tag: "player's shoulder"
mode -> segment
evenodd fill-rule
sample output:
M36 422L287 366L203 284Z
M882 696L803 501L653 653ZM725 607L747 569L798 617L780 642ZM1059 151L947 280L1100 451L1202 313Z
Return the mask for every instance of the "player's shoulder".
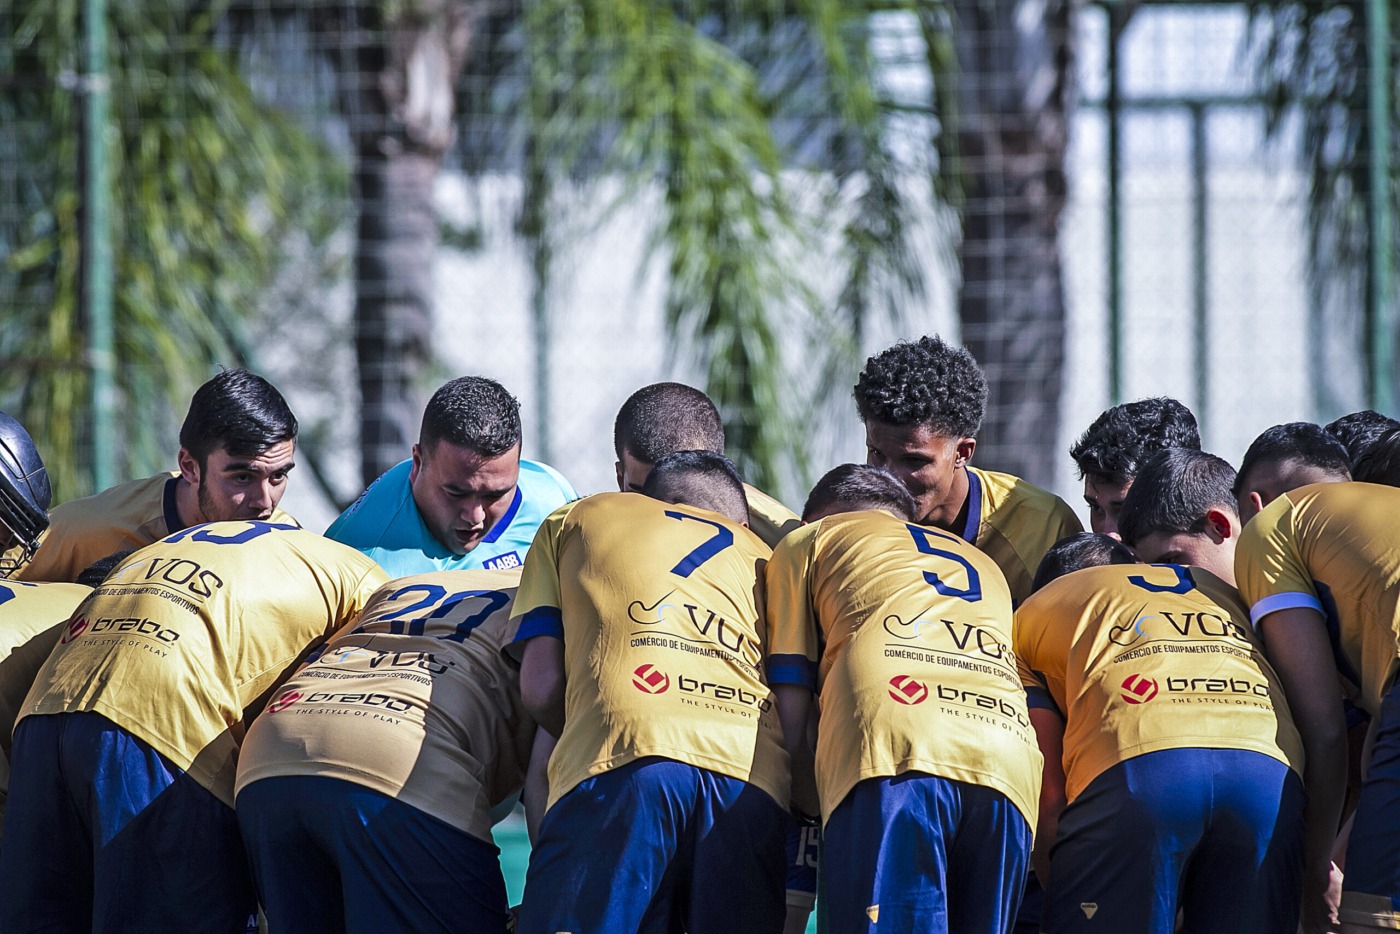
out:
M980 480L981 494L986 504L985 511L990 519L999 514L1015 513L1019 514L1032 513L1078 522L1071 507L1055 494L1013 474L981 469L969 466L968 471Z
M526 497L540 497L554 502L540 511L550 512L558 503L578 499L579 495L569 481L556 469L545 463L522 458L520 462L519 485Z
M371 483L350 506L345 509L331 524L325 534L327 538L361 547L378 544L368 538L387 529L399 518L407 503L411 502L410 474L412 465L411 460L405 460L391 468Z
M57 505L50 512L51 526L61 526L131 510L146 511L153 510L158 516L168 482L179 475L175 472L164 472L153 476L127 481L90 495Z

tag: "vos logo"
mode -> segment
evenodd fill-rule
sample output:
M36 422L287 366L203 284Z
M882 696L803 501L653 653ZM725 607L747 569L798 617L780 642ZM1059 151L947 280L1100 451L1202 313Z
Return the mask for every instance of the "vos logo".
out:
M1134 705L1149 702L1157 696L1159 688L1157 682L1153 679L1134 674L1125 679L1122 683L1122 699L1128 703Z
M290 691L283 694L269 704L267 709L269 713L275 713L283 710L291 706L304 697L300 691Z
M86 630L89 624L87 619L80 617L73 620L68 623L63 634L60 639L61 644L69 644Z
M670 677L649 663L640 666L633 672L633 686L644 693L653 695L663 693L670 688Z
M897 675L889 681L890 688L888 693L890 697L899 703L906 705L918 705L928 698L929 692L927 685L906 675Z

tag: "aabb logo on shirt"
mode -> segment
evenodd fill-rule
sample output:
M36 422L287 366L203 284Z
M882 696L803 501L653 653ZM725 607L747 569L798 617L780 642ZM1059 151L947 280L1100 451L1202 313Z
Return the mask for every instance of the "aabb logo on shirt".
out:
M1135 674L1125 679L1122 683L1122 699L1128 703L1134 705L1148 702L1157 696L1159 688L1155 680Z
M668 690L670 683L670 677L650 664L644 664L634 670L633 681L634 687L645 693L653 695L663 693Z
M298 691L289 691L280 696L268 705L268 712L273 713L281 711L291 706L301 699L303 695Z
M88 620L82 617L80 617L69 622L66 627L65 631L60 640L64 644L70 643L88 628Z
M918 705L928 698L929 692L927 685L906 675L898 675L890 680L889 694L892 699L904 705Z

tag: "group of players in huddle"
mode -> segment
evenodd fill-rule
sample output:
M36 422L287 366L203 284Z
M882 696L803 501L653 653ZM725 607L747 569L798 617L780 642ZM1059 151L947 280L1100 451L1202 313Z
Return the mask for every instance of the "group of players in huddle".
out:
M1202 451L1194 417L1174 399L1147 399L1106 410L1075 444L1092 532L1056 497L1016 477L970 466L988 392L977 362L963 349L931 336L871 356L854 390L869 457L825 474L798 516L744 482L725 458L721 418L703 392L672 382L643 387L621 406L614 435L619 492L580 497L555 469L522 458L518 404L500 384L476 376L449 381L430 400L411 457L382 476L320 536L277 508L295 457L297 422L274 387L246 370L224 371L197 391L181 431L178 469L52 508L44 465L22 425L0 414L0 751L0 791L9 786L0 845L0 931L236 932L288 932L577 932L776 932L802 930L814 903L825 931L1275 932L1400 929L1400 424L1374 412L1270 428L1250 447L1239 470ZM518 920L510 911L490 826L522 797L533 847Z

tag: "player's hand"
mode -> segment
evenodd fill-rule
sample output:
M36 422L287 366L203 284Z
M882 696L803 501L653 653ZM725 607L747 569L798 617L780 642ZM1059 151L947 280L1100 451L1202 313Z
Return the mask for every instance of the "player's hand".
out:
M1338 915L1343 875L1335 864L1329 861L1325 878L1319 873L1309 873L1303 882L1304 897L1299 928L1300 934L1333 934L1340 930Z

